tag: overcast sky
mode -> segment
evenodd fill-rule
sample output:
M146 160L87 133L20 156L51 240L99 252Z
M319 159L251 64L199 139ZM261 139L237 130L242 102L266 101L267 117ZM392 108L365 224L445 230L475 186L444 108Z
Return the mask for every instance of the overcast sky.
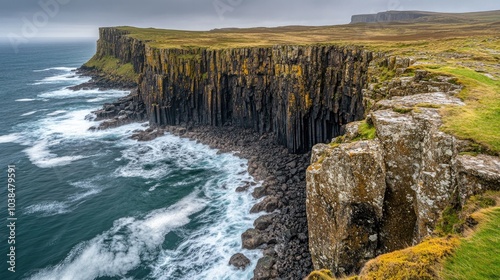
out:
M27 37L97 37L97 27L104 26L130 25L132 26L195 30L208 30L213 28L296 25L328 25L348 23L352 14L373 13L390 10L419 10L445 12L462 12L492 10L500 10L500 0L482 0L478 1L462 0L0 0L0 37L18 36Z

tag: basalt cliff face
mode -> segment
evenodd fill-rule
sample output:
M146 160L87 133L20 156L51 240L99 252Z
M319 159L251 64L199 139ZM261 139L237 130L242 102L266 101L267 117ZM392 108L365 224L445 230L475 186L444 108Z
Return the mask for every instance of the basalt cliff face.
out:
M193 48L177 49L165 49L152 47L141 41L127 36L125 31L113 28L101 28L96 58L111 56L119 59L123 64L131 63L135 72L141 74L138 81L139 95L144 103L151 123L159 125L199 124L217 126L233 125L238 127L251 128L260 133L274 133L277 141L294 153L307 152L314 144L321 143L341 134L342 127L346 124L364 117L364 109L362 101L362 90L366 87L368 66L373 57L372 53L355 47L319 46L279 46L260 48L214 49Z

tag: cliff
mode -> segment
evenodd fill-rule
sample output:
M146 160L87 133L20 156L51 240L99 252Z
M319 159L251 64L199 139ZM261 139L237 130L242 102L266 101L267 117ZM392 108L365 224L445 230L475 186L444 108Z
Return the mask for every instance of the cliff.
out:
M374 14L368 14L352 15L350 24L363 23L391 23L393 24L399 22L402 24L417 24L421 23L440 24L475 24L489 22L495 22L499 20L499 11L472 12L466 13L445 13L421 11L404 11L395 10L391 11L381 12Z
M122 65L131 64L135 72L140 74L138 80L139 95L144 103L151 123L155 125L177 125L181 124L221 126L230 125L247 128L251 128L260 133L274 133L277 141L285 146L292 152L307 152L314 144L327 141L333 137L340 135L342 127L346 124L364 117L364 110L362 102L362 91L366 84L368 65L373 58L373 54L358 47L324 46L278 46L254 48L214 49L195 47L188 47L184 49L168 48L160 48L147 44L143 41L126 36L127 31L115 28L101 28L97 52L93 60L99 61L111 56L118 59Z
M386 12L382 12L375 14L369 14L353 15L351 18L351 24L358 23L366 23L383 22L406 21L411 21L423 17L427 17L438 13L423 12L415 11L388 11Z

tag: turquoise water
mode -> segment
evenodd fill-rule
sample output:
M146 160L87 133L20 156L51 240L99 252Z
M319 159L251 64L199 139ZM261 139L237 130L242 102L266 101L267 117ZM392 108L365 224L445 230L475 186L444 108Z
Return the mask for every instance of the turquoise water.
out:
M91 57L95 50L95 42L73 42L69 43L35 43L22 46L19 53L15 55L9 45L0 45L0 96L2 121L0 127L0 163L2 187L0 193L0 218L4 224L0 232L0 279L250 279L260 252L242 251L251 258L253 265L244 271L234 270L227 263L231 255L241 251L240 235L252 225L255 216L247 213L254 202L248 193L235 193L235 188L253 180L246 171L246 161L229 154L222 154L189 140L167 135L149 142L139 142L128 139L134 130L146 128L147 124L132 124L104 131L92 132L87 129L97 124L84 118L104 103L126 95L125 91L114 90L104 91L92 90L70 91L66 87L84 82L89 78L75 77L72 71ZM16 273L8 272L7 168L9 164L16 164Z

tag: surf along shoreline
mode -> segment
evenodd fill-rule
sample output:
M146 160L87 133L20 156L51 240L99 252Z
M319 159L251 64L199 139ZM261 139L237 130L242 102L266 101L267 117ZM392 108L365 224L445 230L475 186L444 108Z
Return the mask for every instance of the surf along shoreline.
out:
M255 180L263 183L250 194L250 184L237 187L236 192L246 192L257 200L250 213L262 214L254 223L254 228L249 229L242 234L242 247L246 249L262 250L264 256L257 261L253 280L278 278L289 279L302 279L308 275L313 268L308 246L308 238L306 208L306 170L309 165L310 153L302 154L292 154L283 146L276 144L274 135L271 133L260 135L251 130L232 126L216 127L185 124L178 126L153 126L141 131L135 131L131 138L141 141L149 141L168 133L179 137L192 139L222 153L232 153L236 156L248 160L248 172ZM105 103L102 109L94 112L93 121L103 121L100 125L90 128L95 130L106 129L131 123L149 121L146 112L137 95L137 85L108 80L102 73L82 67L76 71L76 75L90 77L91 81L69 88L75 90L95 88L102 90L112 89L131 90L130 94L112 103ZM249 264L249 260L241 254L235 254L227 264L243 269Z

